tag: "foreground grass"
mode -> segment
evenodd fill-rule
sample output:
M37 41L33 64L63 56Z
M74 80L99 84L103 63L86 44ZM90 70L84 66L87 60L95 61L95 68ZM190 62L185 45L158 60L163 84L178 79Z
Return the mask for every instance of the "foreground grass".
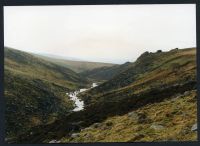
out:
M81 130L80 133L75 133L68 137L64 137L61 139L61 143L76 142L134 142L157 141L197 141L197 132L191 130L192 126L197 122L197 106L196 102L197 102L196 90L192 90L184 93L183 95L176 95L167 100L163 101L159 103L150 104L138 109L138 110L131 112L122 116L117 116L111 117L107 119L101 123L96 123L86 128Z

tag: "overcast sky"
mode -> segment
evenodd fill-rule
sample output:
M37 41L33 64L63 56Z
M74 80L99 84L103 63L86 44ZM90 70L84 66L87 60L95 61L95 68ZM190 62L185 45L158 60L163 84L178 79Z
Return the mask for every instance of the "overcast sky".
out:
M123 63L127 61L135 61L138 56L145 51L149 51L154 52L159 49L166 51L177 47L179 48L196 47L196 24L195 5L191 4L180 4L178 5L123 5L73 6L8 6L4 7L4 45L10 47L30 52L63 56L67 58L73 58L81 60L100 62L104 62Z

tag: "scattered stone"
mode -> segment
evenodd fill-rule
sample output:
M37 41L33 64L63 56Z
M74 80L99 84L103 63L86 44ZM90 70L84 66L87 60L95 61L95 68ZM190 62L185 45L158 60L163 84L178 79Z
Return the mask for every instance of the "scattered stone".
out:
M191 131L197 131L197 123L196 123L192 126Z
M102 124L100 123L95 123L91 126L94 128L98 128L101 127Z
M183 95L179 93L175 95L175 97L171 100L174 101L175 101L180 98L184 96Z
M104 125L99 128L102 130L108 130L110 128Z
M48 143L59 143L61 142L56 140L52 140Z
M185 91L184 94L184 96L186 96L190 95L190 91Z
M138 114L134 111L129 113L128 112L128 117L133 119L137 121L139 118Z
M101 125L100 128L102 130L107 130L112 128L113 123L109 121L110 122L106 122L106 123Z
M76 138L80 136L80 134L78 133L73 133L71 136L72 138Z
M48 143L55 143L56 141L57 140L52 140Z
M164 128L164 126L158 124L154 124L150 126L151 129L158 130L163 130Z
M13 138L9 137L10 138L5 138L5 140L8 144L12 143Z
M84 129L81 130L83 131L88 130L92 130L94 128L90 127L88 127Z
M146 114L144 113L137 113L133 111L133 112L128 113L128 117L134 120L138 123L144 123L152 121L151 120L147 118Z

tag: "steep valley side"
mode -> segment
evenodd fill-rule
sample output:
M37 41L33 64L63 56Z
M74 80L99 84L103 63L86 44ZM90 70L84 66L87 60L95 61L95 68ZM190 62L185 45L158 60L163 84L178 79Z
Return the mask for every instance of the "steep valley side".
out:
M88 80L81 77L78 74L71 70L62 66L49 62L25 52L6 47L5 48L5 52L4 79L4 85L5 87L4 94L6 101L6 140L14 138L23 133L25 133L31 128L39 125L48 124L54 122L57 118L62 117L71 112L74 108L74 104L66 93L81 88L86 87L90 84Z

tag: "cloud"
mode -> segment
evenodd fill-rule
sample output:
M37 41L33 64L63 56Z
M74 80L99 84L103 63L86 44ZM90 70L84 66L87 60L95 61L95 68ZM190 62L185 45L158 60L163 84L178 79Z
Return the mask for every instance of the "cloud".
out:
M5 35L4 38L6 46L12 47L26 51L41 53L46 53L81 59L90 61L109 62L122 63L128 61L134 61L139 55L145 51L151 51L153 52L159 49L168 50L176 47L183 48L196 46L196 26L195 5L191 4L178 4L174 5L112 5L68 6L4 6L4 31Z

